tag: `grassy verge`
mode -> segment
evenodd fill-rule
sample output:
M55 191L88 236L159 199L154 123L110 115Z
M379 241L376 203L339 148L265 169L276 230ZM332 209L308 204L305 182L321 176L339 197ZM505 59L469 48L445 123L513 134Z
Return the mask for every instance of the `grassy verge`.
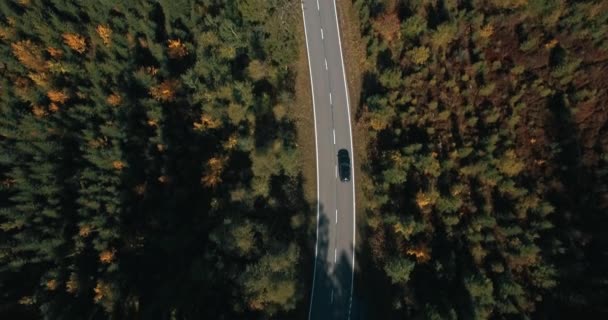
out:
M308 317L310 293L312 286L312 281L314 261L314 249L316 238L316 203L317 199L316 178L316 155L314 125L314 120L307 53L304 35L304 28L301 13L298 13L297 32L301 37L299 45L299 55L295 65L296 77L295 81L296 93L294 104L289 113L289 117L294 121L297 132L297 143L299 151L302 172L304 197L310 205L305 217L307 239L305 243L306 252L302 252L303 257L300 272L303 276L301 284L303 295L301 302L296 311L294 316L299 319L304 319Z

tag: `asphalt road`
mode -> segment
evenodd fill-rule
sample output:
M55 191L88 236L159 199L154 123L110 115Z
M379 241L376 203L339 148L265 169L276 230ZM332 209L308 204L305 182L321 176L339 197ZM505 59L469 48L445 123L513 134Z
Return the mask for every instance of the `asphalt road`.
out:
M353 287L355 252L355 216L354 169L351 173L351 182L340 182L337 171L337 150L344 148L348 150L351 158L351 168L353 168L352 135L348 97L335 0L303 0L302 3L314 109L317 165L317 228L314 270L309 319L351 319L353 307Z

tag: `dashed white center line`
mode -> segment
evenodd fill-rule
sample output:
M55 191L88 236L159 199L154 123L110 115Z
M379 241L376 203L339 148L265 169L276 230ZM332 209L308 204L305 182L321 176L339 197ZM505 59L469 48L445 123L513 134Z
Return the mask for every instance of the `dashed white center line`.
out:
M326 58L324 62L325 64L325 70L328 70L328 65L327 60Z
M316 1L318 11L320 11L319 0Z
M337 248L335 248L334 251L334 264L337 260Z
M336 143L336 138L335 129L333 129L333 140L334 146Z
M336 221L335 219L336 223L335 221L336 225L338 222L338 210L336 209L335 213Z
M330 91L329 96L330 105L333 105L332 99L332 95Z
M323 28L319 29L321 30L321 38L324 39L324 37Z

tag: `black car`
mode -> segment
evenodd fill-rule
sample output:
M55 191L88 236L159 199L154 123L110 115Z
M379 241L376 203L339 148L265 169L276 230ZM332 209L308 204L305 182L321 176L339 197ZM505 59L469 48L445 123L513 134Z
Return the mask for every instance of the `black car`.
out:
M350 181L351 174L350 161L349 152L345 149L340 149L337 154L338 160L338 168L340 179L342 182Z

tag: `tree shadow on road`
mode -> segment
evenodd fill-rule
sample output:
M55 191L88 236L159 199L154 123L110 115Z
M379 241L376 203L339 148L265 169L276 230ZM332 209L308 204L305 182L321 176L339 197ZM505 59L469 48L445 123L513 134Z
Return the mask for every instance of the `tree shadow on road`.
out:
M349 315L349 311L351 303L352 274L353 268L351 260L352 258L352 248L345 251L339 250L335 252L336 239L329 238L329 233L332 222L327 219L327 216L322 206L320 206L319 213L318 229L317 256L315 260L315 272L312 297L312 302L310 310L310 319L347 319Z

